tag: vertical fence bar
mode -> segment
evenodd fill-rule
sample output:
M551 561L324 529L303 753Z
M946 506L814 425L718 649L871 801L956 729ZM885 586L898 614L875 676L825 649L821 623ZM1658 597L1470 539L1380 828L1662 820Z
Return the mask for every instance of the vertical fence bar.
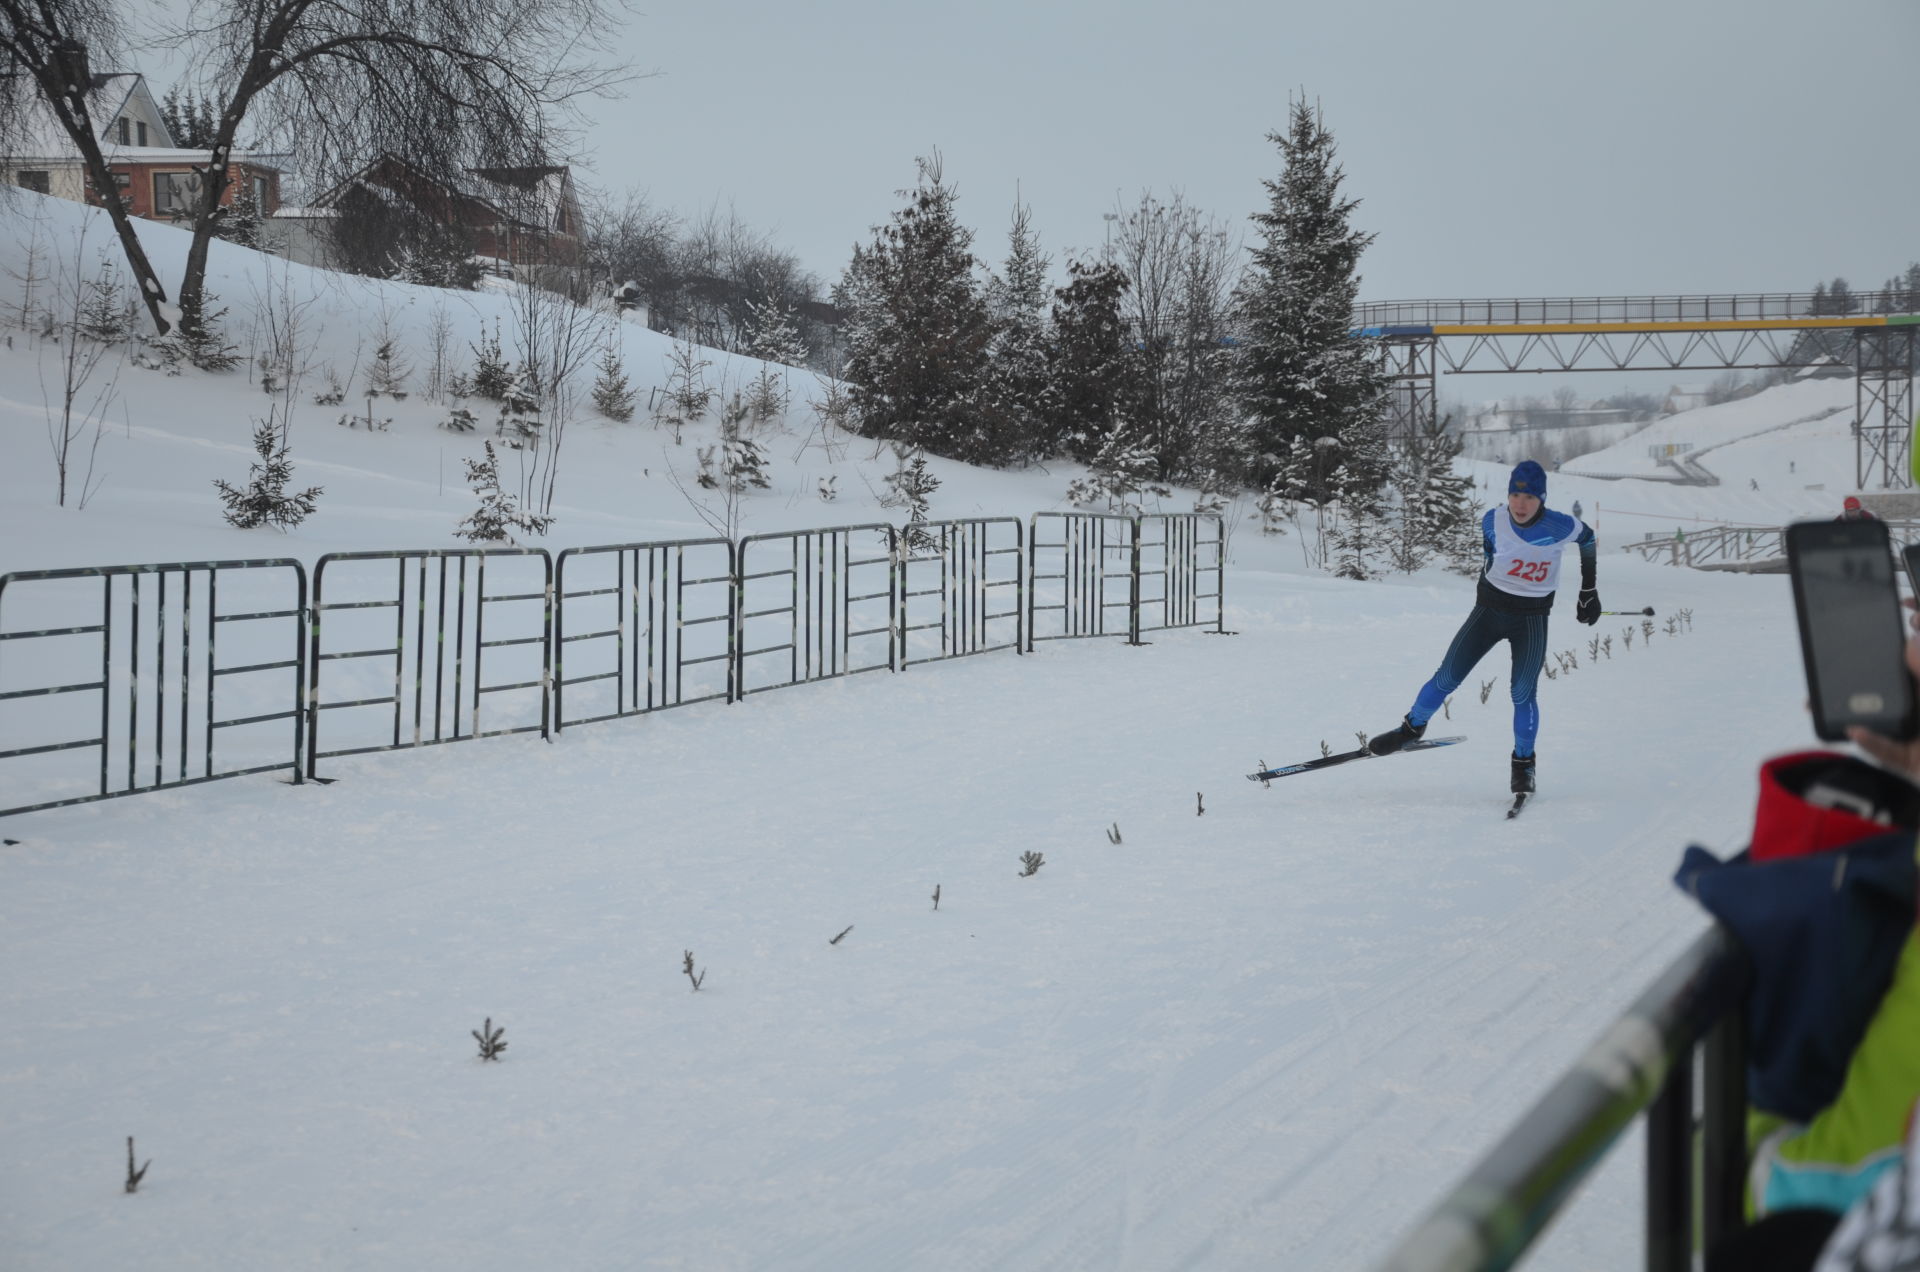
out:
M1671 1064L1659 1094L1647 1111L1645 1186L1646 1190L1645 1247L1647 1272L1687 1272L1691 1266L1692 1208L1692 1123L1693 1059L1690 1051Z

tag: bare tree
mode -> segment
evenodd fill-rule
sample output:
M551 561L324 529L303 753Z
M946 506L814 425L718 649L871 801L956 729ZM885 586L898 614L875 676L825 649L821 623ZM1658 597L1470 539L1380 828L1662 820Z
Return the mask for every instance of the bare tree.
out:
M94 491L94 468L104 429L104 412L117 393L120 356L111 340L90 338L89 309L119 290L111 261L100 259L94 280L86 278L88 225L84 222L75 235L70 268L56 280L58 311L54 313L58 372L50 389L42 360L41 379L48 420L48 434L56 469L57 504L66 506L73 466L78 463L76 444L91 435L85 446L85 468L78 475L76 492L78 506L83 509ZM112 352L114 357L103 381L94 382Z
M580 397L579 374L606 339L606 319L594 311L578 305L565 296L530 284L520 285L513 309L515 350L525 383L539 401L545 425L523 456L521 503L526 509L550 516L567 424Z
M192 315L202 300L208 250L228 182L228 164L243 122L271 144L297 145L311 180L336 183L384 153L397 156L428 178L453 185L472 167L508 167L549 162L571 139L556 127L587 96L610 94L626 71L585 60L605 53L615 25L608 8L624 9L623 0L268 0L193 0L183 21L167 30L165 43L191 52L200 82L224 95L192 225L193 238L180 291L182 314Z
M114 0L0 0L0 91L0 151L11 150L9 143L21 137L34 113L42 109L50 113L80 155L92 198L105 206L134 277L134 283L159 333L166 334L171 324L165 313L166 294L135 232L131 215L104 158L99 131L87 110L92 84L90 52L112 56L123 46L122 6ZM20 79L22 75L32 84L29 92Z

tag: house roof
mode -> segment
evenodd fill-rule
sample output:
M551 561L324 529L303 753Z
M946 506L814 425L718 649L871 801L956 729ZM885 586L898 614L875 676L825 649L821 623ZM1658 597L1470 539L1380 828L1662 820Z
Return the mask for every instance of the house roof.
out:
M107 141L115 122L131 104L137 104L167 148L173 143L142 74L135 72L112 72L92 75L85 103L89 119L102 143ZM69 163L77 159L72 142L32 80L24 75L13 78L11 91L28 95L18 104L20 127L18 148L9 160L56 160Z
M501 218L544 229L555 229L574 199L569 167L552 165L468 169L452 182L425 173L399 156L385 152L346 179L310 201L316 209L333 205L357 184L379 194L387 189L373 177L384 165L396 165L421 180L482 205Z

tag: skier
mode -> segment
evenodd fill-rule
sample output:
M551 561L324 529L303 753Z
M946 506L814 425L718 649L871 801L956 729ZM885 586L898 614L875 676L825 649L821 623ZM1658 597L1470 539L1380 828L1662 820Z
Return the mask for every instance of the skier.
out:
M1421 688L1412 707L1397 727L1371 739L1367 747L1377 756L1394 752L1422 736L1430 719L1488 651L1504 639L1512 650L1511 692L1515 746L1511 758L1511 792L1521 797L1535 790L1535 740L1540 722L1535 689L1545 659L1548 615L1552 606L1563 552L1570 544L1579 550L1581 577L1575 615L1581 624L1596 625L1602 609L1596 590L1596 546L1593 531L1577 518L1545 508L1546 474L1538 463L1526 459L1512 470L1506 507L1489 509L1482 518L1484 566L1477 585L1475 604L1432 678Z

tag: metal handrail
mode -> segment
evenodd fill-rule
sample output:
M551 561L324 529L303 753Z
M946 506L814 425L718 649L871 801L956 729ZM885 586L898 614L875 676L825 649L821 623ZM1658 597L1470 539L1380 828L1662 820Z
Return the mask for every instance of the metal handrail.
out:
M1717 923L1694 942L1377 1265L1385 1272L1491 1272L1514 1267L1621 1135L1641 1114L1647 1115L1646 1262L1648 1272L1682 1272L1695 1248L1692 1146L1694 1052L1705 1040L1701 1238L1709 1246L1740 1223L1742 1209L1745 1085L1740 1004L1752 975L1748 958L1729 932Z
M1359 303L1353 310L1353 324L1359 328L1440 323L1477 324L1572 322L1727 321L1838 318L1920 313L1920 293L1896 290L1852 293L1849 311L1843 314L1817 312L1829 304L1826 297L1807 292L1701 295L1432 299L1392 300Z

